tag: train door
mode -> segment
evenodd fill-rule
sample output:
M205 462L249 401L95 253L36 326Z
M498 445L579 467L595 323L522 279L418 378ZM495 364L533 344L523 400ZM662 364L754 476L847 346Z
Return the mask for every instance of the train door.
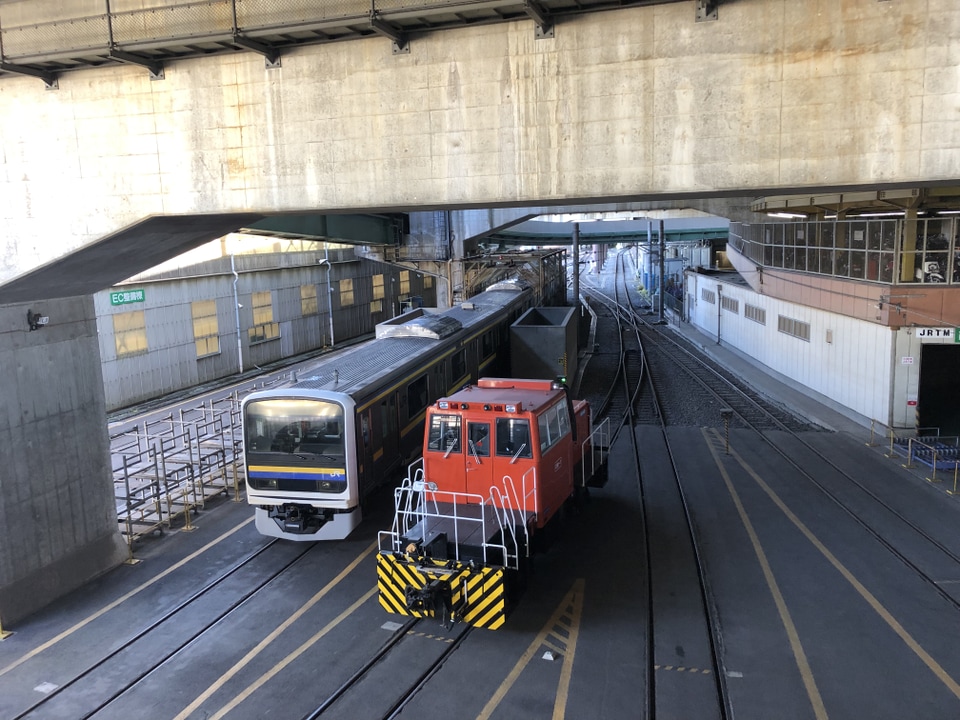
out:
M467 444L465 457L465 476L466 492L481 495L485 497L489 495L489 489L494 483L493 464L491 454L491 427L489 422L481 422L467 421Z
M358 479L359 493L361 500L365 497L370 487L374 482L371 476L371 470L373 466L374 445L372 433L373 427L370 407L360 411L357 415L358 429L357 435Z

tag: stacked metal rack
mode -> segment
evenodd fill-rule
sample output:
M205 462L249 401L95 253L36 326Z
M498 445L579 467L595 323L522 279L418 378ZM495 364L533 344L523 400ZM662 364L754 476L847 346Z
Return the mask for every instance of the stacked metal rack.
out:
M119 523L132 553L134 543L145 535L161 533L182 517L184 529L191 529L191 514L220 494L229 497L232 488L234 500L239 501L244 476L241 436L240 394L235 392L230 395L178 410L158 419L140 424L110 437L117 514Z
M960 436L943 437L938 434L928 434L924 433L913 437L891 437L890 448L890 455L896 455L908 459L905 467L912 468L918 463L931 468L935 479L937 470L953 470L955 474L960 466Z

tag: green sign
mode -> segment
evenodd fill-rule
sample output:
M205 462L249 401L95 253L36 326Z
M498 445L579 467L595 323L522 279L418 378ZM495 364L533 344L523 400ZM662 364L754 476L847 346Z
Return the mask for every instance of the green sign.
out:
M954 339L955 343L960 343L960 327L954 329Z
M144 302L145 298L145 293L143 289L137 289L135 290L128 290L111 292L110 297L111 305L120 305L134 303Z

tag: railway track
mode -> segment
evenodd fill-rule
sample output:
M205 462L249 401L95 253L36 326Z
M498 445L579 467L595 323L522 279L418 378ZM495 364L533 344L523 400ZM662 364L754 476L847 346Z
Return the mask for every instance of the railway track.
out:
M696 392L695 404L729 410L730 427L743 429L775 451L787 466L804 478L885 548L894 557L960 612L960 597L937 578L960 568L960 552L939 539L924 527L923 519L909 517L853 474L832 460L804 437L821 429L801 419L756 392L742 379L732 376L713 361L698 354L647 319L630 303L629 313L639 335L648 374L642 395L654 398L657 406L662 408L663 434L675 471L676 467L666 431L672 420L669 400L661 402L659 384L665 375L673 376L672 387L683 386L688 394ZM690 534L706 617L711 627L709 635L713 655L720 717L733 717L726 689L721 655L722 639L718 629L708 577L702 562L693 522L678 473L673 473ZM617 296L618 313L624 315L629 311ZM809 469L819 463L825 471L814 473ZM630 298L625 282L622 298ZM625 277L621 267L617 276Z
M699 542L666 430L666 403L661 400L648 358L646 324L639 313L629 279L631 275L625 253L616 258L613 295L603 292L603 310L616 320L622 337L630 340L621 344L620 402L609 406L608 413L623 409L622 429L628 430L644 520L644 545L647 558L647 658L645 718L652 719L676 706L675 677L661 673L661 668L672 668L678 664L671 657L676 645L665 639L682 636L687 638L686 652L695 657L708 658L709 667L699 669L713 678L713 693L697 702L704 717L726 719L732 717L721 654L722 640L707 572L701 557ZM675 567L675 554L666 551L656 535L656 527L664 521L657 516L666 501L682 519L690 561L681 568ZM686 594L699 596L699 623L686 619L686 625L696 625L699 629L692 637L689 626L680 631L672 626L675 621L665 599L668 587L677 587L677 575L683 575L679 587L688 589ZM637 438L639 425L656 427L670 474L646 473ZM643 456L652 451L645 442ZM673 538L674 547L682 541Z
M131 670L121 682L111 684L111 692L92 707L73 707L73 717L87 719L105 711L114 701L143 680L188 645L195 642L280 576L290 570L316 546L297 547L291 548L274 539L253 552L126 638L119 641L110 651L88 660L85 666L73 670L70 678L29 706L12 715L9 720L39 719L56 716L53 707L73 689L85 683L94 685L100 682L97 673L116 674L116 665L123 664L123 658L132 654L148 658ZM214 603L216 609L198 626L190 625L192 631L184 632L181 623L185 614L196 611L198 606L236 577L259 562L265 562L270 571L259 570L254 574L258 580L241 593L228 592L229 602L222 604ZM158 637L163 650L156 651ZM148 652L140 653L140 648L152 648Z
M378 651L313 711L304 716L302 720L317 720L329 712L331 717L379 717L388 720L398 717L416 694L421 691L452 654L457 651L473 630L472 626L460 625L450 636L435 641L436 634L420 631L431 620L411 619L404 623ZM423 635L431 639L425 643L422 639ZM371 698L377 698L372 704Z

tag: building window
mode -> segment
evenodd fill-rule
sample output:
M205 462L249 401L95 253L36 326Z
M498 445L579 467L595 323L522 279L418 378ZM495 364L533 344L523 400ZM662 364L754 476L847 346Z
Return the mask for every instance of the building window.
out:
M113 314L113 324L117 358L129 357L146 353L148 349L145 325L145 317L144 310Z
M762 325L766 325L765 309L745 303L744 310L744 317L757 323Z
M431 289L433 286L433 277L428 275L424 275L423 280L423 289Z
M810 324L780 315L778 317L778 330L783 333L809 342L810 338Z
M400 272L400 295L404 296L409 295L410 291L410 271L405 270Z
M370 303L370 311L373 315L373 313L381 313L383 310L383 300L375 300Z
M271 340L279 337L279 325L273 321L271 291L252 293L253 325L248 331L250 343L256 343Z
M721 307L725 310L737 314L739 313L739 303L738 299L727 296L721 296Z
M318 314L317 289L315 285L303 285L300 287L301 309L302 316L314 315Z
M372 296L374 300L383 299L384 297L384 274L378 274L373 276L372 280L373 286L373 294Z
M198 358L220 353L217 311L215 300L206 300L191 303L191 307L196 353Z
M705 288L701 288L701 299L706 302L712 304L716 304L715 293L713 290L708 290Z
M354 301L353 282L352 278L347 278L339 281L340 301L340 307L346 307L352 305Z

